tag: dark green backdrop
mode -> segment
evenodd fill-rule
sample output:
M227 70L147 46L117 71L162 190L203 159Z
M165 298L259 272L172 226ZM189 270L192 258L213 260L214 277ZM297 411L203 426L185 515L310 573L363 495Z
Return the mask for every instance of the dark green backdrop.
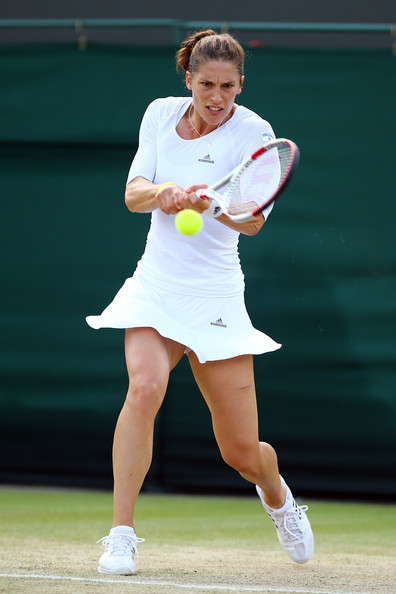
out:
M259 237L241 239L241 255L247 279L247 303L254 324L285 345L279 352L256 358L257 389L261 422L261 437L277 447L281 469L297 491L392 496L396 495L396 436L395 358L396 302L394 141L396 134L394 113L396 60L388 51L334 51L274 50L252 49L246 65L246 85L240 101L270 121L278 135L292 138L301 146L301 168ZM92 331L84 322L85 315L100 312L133 269L143 250L149 215L131 215L122 202L126 175L136 148L140 119L148 102L158 96L185 94L184 84L174 71L173 49L90 47L81 53L73 46L0 47L1 239L2 243L0 451L1 481L111 486L111 444L114 425L126 391L122 332L113 330ZM221 462L212 434L209 415L192 380L186 360L172 375L166 402L157 420L154 463L146 484L152 488L185 489L253 489Z

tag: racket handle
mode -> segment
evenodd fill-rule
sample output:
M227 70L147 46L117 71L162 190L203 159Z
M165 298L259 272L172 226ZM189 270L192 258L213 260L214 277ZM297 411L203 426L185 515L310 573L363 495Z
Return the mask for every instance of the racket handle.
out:
M217 218L223 214L223 210L222 210L221 206L218 205L215 200L211 199L210 200L210 204L208 209L204 210L202 214L203 214L211 218Z
M223 211L220 205L213 199L206 195L205 191L207 191L204 189L200 189L202 190L197 190L195 193L199 198L206 199L210 200L210 203L209 208L203 211L202 214L209 217L210 218L216 218L220 216L223 212Z

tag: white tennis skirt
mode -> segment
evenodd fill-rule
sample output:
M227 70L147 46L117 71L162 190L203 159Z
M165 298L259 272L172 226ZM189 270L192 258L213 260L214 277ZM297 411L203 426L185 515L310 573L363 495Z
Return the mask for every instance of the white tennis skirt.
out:
M150 327L156 329L160 335L173 340L185 346L187 354L190 350L195 352L200 362L226 359L245 354L261 354L279 349L281 345L277 343L268 336L254 328L247 313L243 293L229 297L187 295L155 287L136 273L133 277L127 279L113 300L100 316L87 316L86 321L93 329L108 328L116 328L121 329L137 327Z

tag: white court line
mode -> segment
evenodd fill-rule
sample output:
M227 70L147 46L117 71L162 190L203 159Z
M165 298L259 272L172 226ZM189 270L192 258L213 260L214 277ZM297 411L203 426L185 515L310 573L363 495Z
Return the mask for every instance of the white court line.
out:
M371 594L368 592L342 592L306 589L288 589L264 586L228 586L213 584L200 585L194 584L188 584L166 581L146 580L122 578L89 578L66 576L31 574L16 574L0 573L0 578L35 579L58 581L67 581L97 583L106 583L113 584L117 583L178 588L185 589L230 591L237 592L254 592L288 594Z

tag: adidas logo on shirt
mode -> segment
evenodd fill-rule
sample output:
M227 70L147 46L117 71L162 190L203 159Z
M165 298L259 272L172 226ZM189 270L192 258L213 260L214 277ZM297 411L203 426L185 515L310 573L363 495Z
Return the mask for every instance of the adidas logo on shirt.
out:
M210 324L215 326L222 327L226 328L227 326L227 325L223 323L222 318L220 318L215 321L216 322L211 322Z
M213 164L214 162L211 157L209 153L202 158L198 159L199 162L209 163Z

